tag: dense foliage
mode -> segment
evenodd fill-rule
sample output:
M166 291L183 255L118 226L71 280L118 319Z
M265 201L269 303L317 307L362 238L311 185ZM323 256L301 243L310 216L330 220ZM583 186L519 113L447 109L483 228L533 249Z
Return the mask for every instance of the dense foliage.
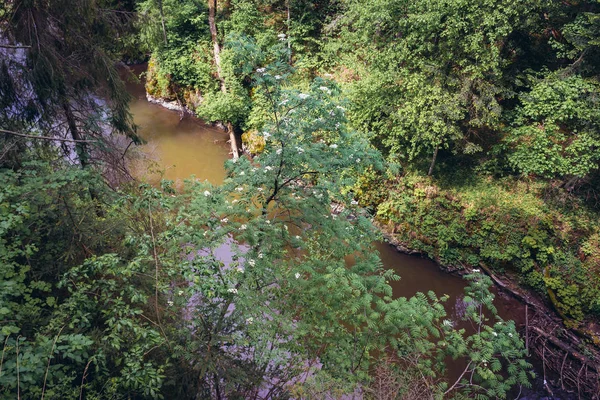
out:
M206 61L214 87L185 84L187 89L200 90L207 100L197 111L208 120L232 120L244 134L243 138L251 151L259 152L263 146L256 134L262 123L260 94L253 91L247 71L239 69L239 59L247 56L248 49L238 45L241 36L254 43L255 57L266 60L276 37L291 51L289 58L299 71L289 84L302 89L313 76L330 77L338 82L348 101L348 122L384 154L390 167L386 174L371 170L360 179L367 187L355 187L362 203L374 209L383 220L403 225L396 238L448 263L475 267L483 260L498 271L514 270L524 283L555 300L555 305L574 325L598 317L597 257L598 171L600 159L598 57L599 3L590 0L564 3L537 0L468 2L458 1L413 2L400 0L348 1L334 2L227 2L220 5L217 24L226 55L221 61L233 91L227 98L219 94L210 57ZM421 182L424 174L435 177L423 184L456 206L439 206L437 201L424 201L413 193L414 182ZM179 82L169 62L159 63L157 76L173 76L169 82ZM440 211L454 228L424 225L422 220L438 221ZM486 224L493 220L495 229L511 235L487 236ZM168 53L161 43L152 53L157 60ZM209 46L210 34L198 28L196 32ZM502 193L493 206L483 203ZM497 246L500 251L486 251L487 246ZM449 229L456 233L448 235L439 231ZM474 214L466 219L463 209ZM392 186L392 191L382 190L381 186Z
M0 197L0 398L326 398L352 393L379 398L506 398L512 387L529 384L524 347L513 322L500 320L493 305L489 279L476 271L482 265L544 295L568 325L591 336L600 315L600 240L598 192L600 152L599 64L600 6L597 1L503 0L366 1L346 0L159 0L103 1L10 1L0 7ZM217 187L191 178L179 193L168 181L157 187L124 182L128 141L138 142L116 60L149 58L146 87L150 95L180 102L209 122L223 122L234 136L241 133L250 155L227 161L227 179ZM378 237L372 216L402 244L467 271L465 329L448 319L443 305L446 298L432 293L393 299L389 282L399 277L383 268L372 244ZM459 378L450 380L446 373L450 358L462 365ZM391 377L392 385L377 386L381 374Z
M391 354L428 387L427 396L475 392L484 397L504 397L514 385L529 385L523 345L512 322L505 322L496 316L489 279L475 273L467 290L465 318L477 328L471 333L453 326L436 294L393 299L388 280L397 279L392 271L383 269L371 246L376 233L346 189L366 165L379 165L377 152L345 127L343 108L331 97L337 90L334 83L318 80L305 92L283 89L274 74L283 73L276 65L256 69L256 88L267 98L272 110L261 134L266 144L260 156L228 163L229 178L219 187L191 180L184 192L175 196L168 181L160 189L146 186L115 194L101 192L103 186L91 171L46 162L26 162L18 172L3 169L1 250L3 286L2 309L2 395L10 399L15 393L24 398L68 398L83 394L90 398L142 398L253 397L322 396L366 390L371 378L369 370L384 354ZM452 386L443 379L447 357L464 359L469 380L460 378ZM88 194L90 185L106 201L100 206ZM332 213L331 202L347 205L342 213ZM408 390L414 381L398 390Z

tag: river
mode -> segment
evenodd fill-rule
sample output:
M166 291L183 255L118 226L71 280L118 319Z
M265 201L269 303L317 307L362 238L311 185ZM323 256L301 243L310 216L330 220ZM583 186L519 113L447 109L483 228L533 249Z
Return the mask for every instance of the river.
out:
M161 177L175 181L181 181L193 175L200 180L206 179L214 184L219 184L225 177L224 163L229 157L228 135L221 130L210 126L191 116L186 116L181 120L178 111L173 111L147 101L143 84L139 82L127 82L127 89L133 97L130 109L139 128L139 135L148 142L140 149L156 162L157 171L150 174L150 180L155 182ZM388 244L381 242L375 243L385 267L394 269L401 279L391 283L395 297L409 297L419 292L433 291L439 296L446 294L450 297L446 306L449 318L458 323L462 311L465 282L461 277L444 272L431 260L398 252L395 248ZM494 303L502 318L515 320L518 328L524 326L525 308L523 304L507 295L499 293L494 289L496 296ZM539 379L534 384L535 389L526 393L527 399L544 398ZM451 366L450 377L458 375L459 371ZM143 71L143 67L135 67L134 72L138 74ZM164 174L159 173L160 169L164 169Z

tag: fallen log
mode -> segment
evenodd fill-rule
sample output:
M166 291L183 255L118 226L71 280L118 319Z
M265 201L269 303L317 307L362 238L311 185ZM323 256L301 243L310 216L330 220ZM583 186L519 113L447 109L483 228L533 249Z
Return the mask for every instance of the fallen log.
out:
M529 305L535 308L539 308L539 305L531 301L528 297L506 284L497 277L492 273L491 269L481 262L479 265L482 270L488 275L497 286L509 293L514 297L528 305Z
M560 340L556 337L545 332L541 329L535 326L531 326L530 329L546 339L554 345L580 362L595 371L600 373L600 362L596 362L573 348L569 345Z

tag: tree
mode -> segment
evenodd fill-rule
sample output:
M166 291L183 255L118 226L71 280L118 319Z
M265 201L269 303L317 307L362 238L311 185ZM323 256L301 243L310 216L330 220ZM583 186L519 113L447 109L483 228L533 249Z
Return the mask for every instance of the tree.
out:
M68 134L75 144L71 146L62 141L66 157L71 158L75 152L77 162L83 167L89 165L95 156L117 146L109 140L109 132L125 135L135 142L139 142L128 107L129 97L115 67L115 51L118 47L118 37L124 34L129 19L126 12L110 9L106 2L84 1L74 3L67 1L42 2L38 1L18 1L5 3L1 23L4 28L2 39L15 47L9 56L2 59L2 95L4 99L0 113L0 120L5 128L13 127L17 130L33 131L62 139Z
M443 372L443 359L448 355L463 357L480 350L483 354L468 365L480 389L461 382L446 390L450 392L469 386L473 391L503 394L511 385L525 383L527 365L519 362L523 350L513 325L503 323L501 339L510 334L511 341L498 345L492 332L483 334L495 347L480 349L481 341L444 322L445 311L435 295L393 300L389 280L396 279L392 271L385 271L371 247L375 233L368 219L364 217L348 190L366 164L379 165L377 153L345 126L343 106L334 100L339 90L332 82L318 79L303 91L284 87L290 68L278 63L255 67L255 94L265 112L261 136L265 143L263 152L252 160L244 157L228 162L229 175L221 187L194 181L184 195L166 203L168 229L157 237L158 263L174 277L181 277L167 289L175 311L185 317L173 334L175 354L181 361L179 369L189 366L193 369L181 379L194 384L189 391L213 398L261 396L267 398L291 395L312 395L322 397L335 391L350 393L368 384L370 367L387 348L403 357L422 359L414 368L439 380ZM472 303L478 307L491 304L491 294L480 288ZM517 363L506 382L497 372L497 363ZM485 321L469 314L484 330ZM337 204L340 212L332 212L332 204ZM514 352L504 351L513 345L517 346ZM476 282L477 288L490 282ZM164 200L154 202L158 207Z
M36 146L22 154L23 166L17 171L0 167L0 177L4 183L0 190L0 340L3 344L0 381L0 398L5 399L58 399L85 396L100 398L129 395L155 399L161 386L166 359L147 356L154 349L165 341L151 321L141 317L146 312L147 299L153 292L143 280L149 263L124 249L120 243L128 230L125 225L134 223L117 212L116 196L108 190L96 172L62 162L52 163L42 160L44 154ZM91 187L104 200L100 206L85 195ZM95 211L98 207L105 207L100 218Z
M345 28L341 31L342 51L347 48L351 58L349 64L361 79L351 85L353 105L351 118L361 128L372 132L375 140L383 145L393 158L399 157L417 161L424 154L430 155L429 174L433 172L439 149L446 148L455 153L473 153L482 150L481 143L477 143L477 131L498 128L501 111L499 99L511 94L503 82L506 65L511 61L506 58L509 36L521 26L524 12L532 6L527 1L507 2L488 1L475 4L467 1L433 2L418 2L383 0L365 4L349 0L345 14ZM384 95L363 97L364 92ZM362 48L357 52L349 49L358 45Z
M543 177L564 179L569 177L582 178L587 176L598 169L600 158L600 116L598 104L599 85L595 82L577 75L565 76L559 72L534 81L530 92L520 95L521 105L517 108L513 125L506 138L506 142L513 147L508 156L510 164L521 172L527 174L535 174Z

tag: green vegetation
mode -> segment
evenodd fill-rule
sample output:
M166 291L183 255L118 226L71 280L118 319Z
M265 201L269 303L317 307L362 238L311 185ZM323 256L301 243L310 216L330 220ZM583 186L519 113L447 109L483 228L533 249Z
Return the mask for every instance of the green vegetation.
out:
M527 385L530 367L513 321L501 321L492 303L491 279L475 271L482 264L545 297L569 326L592 337L600 315L600 235L598 193L600 150L600 4L593 0L558 2L542 0L426 1L157 0L105 1L15 1L0 6L0 337L0 398L309 398L358 393L373 397L422 398L506 398L512 387ZM227 179L218 187L190 179L180 192L167 180L156 188L128 180L126 156L129 141L139 143L127 106L128 97L115 66L117 59L136 59L149 58L146 86L150 95L180 102L209 122L222 122L235 142L241 135L252 154L227 161ZM431 293L393 299L390 282L399 277L383 268L372 243L380 237L370 222L373 215L400 243L468 272L464 319L474 330L461 329L446 317L444 297ZM455 381L446 376L449 359L459 359L463 369ZM383 374L394 384L376 385Z
M381 0L365 3L351 0L340 2L287 2L237 1L221 4L217 18L222 49L221 68L230 90L225 96L219 90L211 58L202 59L203 68L214 72L204 76L213 86L178 79L179 70L169 55L172 51L211 46L205 18L193 33L202 37L191 46L176 42L186 24L181 24L166 33L174 42L155 41L153 56L158 63L155 75L193 91L200 91L206 100L197 110L202 118L233 122L253 151L262 149L255 137L263 122L261 97L250 86L249 71L241 68L241 60L253 60L256 64L275 59L271 49L278 38L291 51L289 58L299 71L288 84L303 89L313 76L328 76L340 84L350 124L384 154L390 170L386 173L373 171L361 178L369 187L355 188L362 204L370 206L383 221L403 225L397 232L397 239L448 264L476 267L482 261L498 271L513 270L521 283L544 294L554 291L557 309L575 326L599 318L600 288L598 281L596 241L598 216L597 187L600 156L598 57L599 6L595 0L561 4L536 0L471 2L455 1L416 2ZM199 15L181 7L165 15L168 22ZM421 187L430 187L430 195L421 194ZM436 226L439 220L449 221L449 226Z
M367 218L359 215L358 207L344 189L351 186L365 165L379 165L378 153L354 132L346 130L343 110L331 95L338 91L333 83L317 80L305 92L283 89L273 75L286 73L275 65L257 69L256 86L272 109L262 135L266 147L259 157L228 162L229 177L218 187L192 180L181 194L175 195L168 181L160 189L147 186L111 194L91 170L28 160L36 153L23 152L22 169L3 169L2 210L2 336L3 344L2 395L8 399L17 393L23 398L69 398L81 393L93 398L248 397L260 390L271 391L270 397L304 396L321 397L329 393L349 393L369 385L371 366L390 352L428 387L428 397L473 392L485 397L504 397L513 385L528 385L529 364L523 360L525 348L513 324L497 318L489 278L474 273L465 300L468 305L464 318L477 327L472 333L454 327L435 293L392 300L389 280L398 279L391 270L384 270L371 248L375 233ZM442 379L447 357L465 359L469 380L461 379L451 385ZM234 254L231 262L222 261L217 252L225 246ZM348 206L341 214L331 214L332 201Z
M462 186L442 187L436 186L432 179L416 175L407 175L396 181L391 195L379 205L377 212L380 219L389 224L394 235L409 247L423 251L446 265L463 267L483 264L500 272L509 271L523 284L540 292L555 291L558 311L572 324L582 321L586 315L599 315L600 289L596 277L598 264L598 226L591 223L596 216L580 204L559 204L541 200L547 196L555 196L544 184L519 182L511 178L494 181L479 178Z

